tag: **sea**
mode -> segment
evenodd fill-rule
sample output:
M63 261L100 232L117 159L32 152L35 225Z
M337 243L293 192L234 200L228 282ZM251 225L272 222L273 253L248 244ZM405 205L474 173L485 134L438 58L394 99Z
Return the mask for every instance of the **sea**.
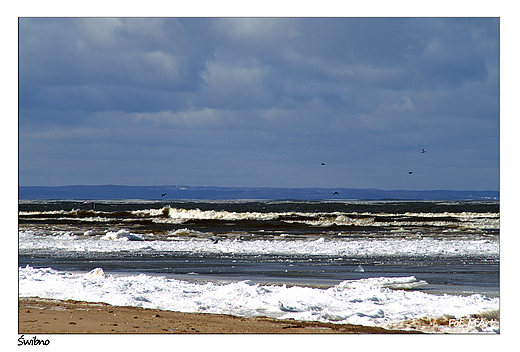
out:
M499 333L499 306L500 222L499 201L443 201L269 200L18 200L19 296L95 302L185 312L228 314L245 317L265 316L274 318L356 324L444 333ZM434 325L437 318L444 318L449 324Z

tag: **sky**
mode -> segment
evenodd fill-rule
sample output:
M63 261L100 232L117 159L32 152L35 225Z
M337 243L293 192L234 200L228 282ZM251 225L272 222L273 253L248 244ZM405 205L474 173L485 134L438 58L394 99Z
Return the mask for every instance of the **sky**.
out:
M188 185L192 186L370 188L393 190L499 190L499 18L369 18L227 17L210 18L21 18L18 23L18 182L22 186L102 185Z

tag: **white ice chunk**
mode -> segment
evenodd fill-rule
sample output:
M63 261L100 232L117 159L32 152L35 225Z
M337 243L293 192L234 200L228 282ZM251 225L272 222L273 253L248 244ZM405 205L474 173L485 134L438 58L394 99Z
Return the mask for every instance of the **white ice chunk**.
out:
M111 231L107 232L105 236L102 237L102 239L111 240L137 241L141 241L144 239L139 235L130 233L129 231L125 230L120 230L116 232Z
M89 279L95 279L102 278L106 278L106 276L102 268L96 268L92 270L89 273L85 274L84 278Z
M355 269L355 272L363 272L365 271L363 267L360 265Z

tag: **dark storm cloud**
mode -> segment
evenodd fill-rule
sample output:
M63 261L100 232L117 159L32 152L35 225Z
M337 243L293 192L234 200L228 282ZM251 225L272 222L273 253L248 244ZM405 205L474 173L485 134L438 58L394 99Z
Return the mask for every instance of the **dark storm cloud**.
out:
M244 186L296 186L405 188L498 189L498 19L483 18L129 18L21 18L19 25L20 184L174 184ZM415 156L422 147L433 149L426 165ZM411 167L424 168L415 172L416 179L402 179L402 172ZM314 168L327 158L328 172Z

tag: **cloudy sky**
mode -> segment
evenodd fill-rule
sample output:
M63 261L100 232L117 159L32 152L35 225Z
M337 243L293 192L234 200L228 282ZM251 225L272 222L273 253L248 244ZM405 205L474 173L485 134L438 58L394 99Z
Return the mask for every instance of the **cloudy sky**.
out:
M19 18L19 184L48 186L88 184L286 187L483 190L499 190L499 21L495 18Z

